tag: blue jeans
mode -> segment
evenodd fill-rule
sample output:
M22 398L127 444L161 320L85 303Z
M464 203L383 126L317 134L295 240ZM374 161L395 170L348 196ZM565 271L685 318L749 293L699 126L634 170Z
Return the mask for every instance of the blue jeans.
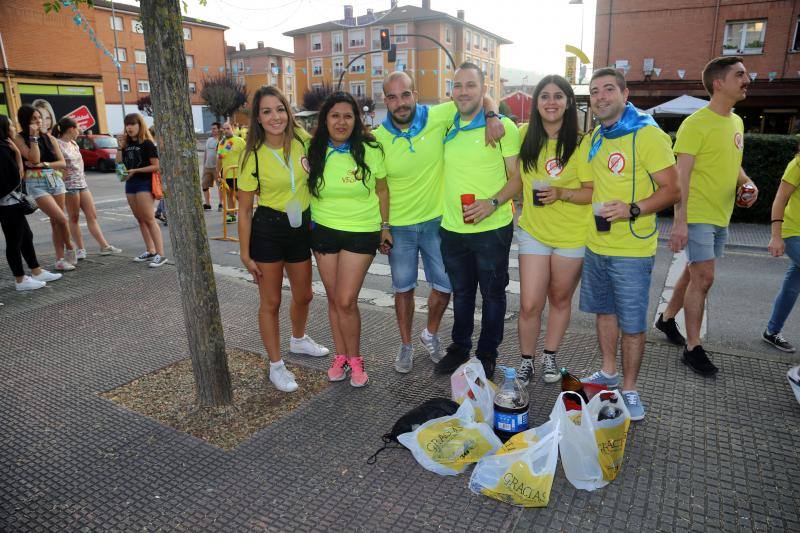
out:
M474 329L475 302L478 287L480 287L482 302L481 330L476 353L489 355L496 358L498 347L503 339L504 321L507 303L505 289L509 282L508 267L509 252L513 233L513 223L504 227L484 232L463 234L440 229L442 258L452 287L454 316L454 322L452 332L452 342L470 351L472 347L472 336Z
M401 226L393 226L391 230L393 241L393 247L388 257L392 276L392 285L395 292L401 293L413 290L417 285L419 256L421 255L426 279L435 290L444 293L451 293L450 282L445 270L441 254L441 241L439 232L441 216L432 220L416 224Z
M767 327L769 333L775 334L781 332L786 320L798 298L800 294L800 236L790 237L785 239L785 252L792 262L787 271L781 288L777 295L773 305L773 309L771 317Z

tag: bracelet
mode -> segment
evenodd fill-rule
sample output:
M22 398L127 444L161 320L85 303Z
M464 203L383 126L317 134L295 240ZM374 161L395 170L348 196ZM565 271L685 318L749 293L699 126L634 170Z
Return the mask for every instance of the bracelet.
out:
M785 221L782 219L773 219L772 221L771 219L771 224L777 222L783 223Z
M383 221L385 222L381 222L381 227L380 225L381 230L389 230L391 229L391 225L387 222Z

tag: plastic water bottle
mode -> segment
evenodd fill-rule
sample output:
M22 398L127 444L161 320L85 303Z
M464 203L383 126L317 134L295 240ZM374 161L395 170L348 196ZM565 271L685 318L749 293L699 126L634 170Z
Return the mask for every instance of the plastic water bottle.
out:
M516 369L507 367L504 372L505 380L494 396L494 429L499 438L504 441L516 434L528 430L528 422L529 398L525 389L516 377Z

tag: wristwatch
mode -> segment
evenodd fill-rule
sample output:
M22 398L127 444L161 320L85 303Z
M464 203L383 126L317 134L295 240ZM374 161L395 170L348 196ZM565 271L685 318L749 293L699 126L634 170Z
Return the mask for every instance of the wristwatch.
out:
M499 205L499 200L496 198L491 198L490 201L491 204L494 209L497 209Z
M637 204L636 203L632 203L631 202L629 212L631 221L635 221L637 217L641 215L641 210Z
M498 118L498 114L493 111L490 111L485 113L485 118Z

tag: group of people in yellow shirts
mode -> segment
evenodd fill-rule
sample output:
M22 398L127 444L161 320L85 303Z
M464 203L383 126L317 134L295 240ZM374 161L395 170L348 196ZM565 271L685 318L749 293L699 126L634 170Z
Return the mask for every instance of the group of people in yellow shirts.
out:
M597 335L603 358L601 369L584 380L619 388L634 421L646 416L636 383L644 351L650 281L657 244L656 213L677 204L670 245L676 252L687 245L688 267L657 327L684 346L683 361L703 375L716 371L699 342L699 324L692 324L712 282L714 259L720 258L737 188L754 187L746 206L756 201L757 190L741 168L742 121L730 110L746 93L747 76L741 58L724 57L709 62L703 78L712 103L685 121L675 147L653 120L628 103L624 76L610 67L595 71L590 82L590 105L600 124L584 137L579 134L576 96L563 76L547 76L537 84L530 120L518 129L487 96L482 70L472 63L462 63L454 72L453 101L429 107L418 103L413 79L403 71L387 75L383 87L387 118L373 133L365 128L358 105L349 93L334 93L323 103L313 137L296 124L286 98L275 87L262 87L254 94L249 132L238 162L240 258L259 286L259 329L270 361L269 379L280 391L293 392L298 384L281 357L278 315L284 271L291 287L291 352L323 357L331 353L305 334L311 291L312 252L327 296L328 313L335 351L327 374L331 381L349 380L354 388L369 382L360 344L361 322L356 299L376 252L388 254L401 342L393 367L407 374L413 367L414 343L411 330L420 256L430 287L426 327L417 337L441 374L451 373L472 354L477 291L482 298L480 332L474 354L492 377L504 331L509 255L514 232L512 201L522 190L523 205L516 232L519 249L520 295L519 321L520 379L527 384L535 376L534 361L545 303L549 310L541 362L542 380L551 383L561 379L555 355L569 324L573 292L581 281L580 310L597 315ZM778 195L789 205L778 214L769 250L794 257L791 290L797 298L798 209L797 178L787 172ZM444 348L439 333L442 316L452 297L454 317L450 343ZM673 316L685 308L688 340L679 333ZM780 337L780 319L772 320L763 336ZM617 345L621 344L623 378L617 372Z

